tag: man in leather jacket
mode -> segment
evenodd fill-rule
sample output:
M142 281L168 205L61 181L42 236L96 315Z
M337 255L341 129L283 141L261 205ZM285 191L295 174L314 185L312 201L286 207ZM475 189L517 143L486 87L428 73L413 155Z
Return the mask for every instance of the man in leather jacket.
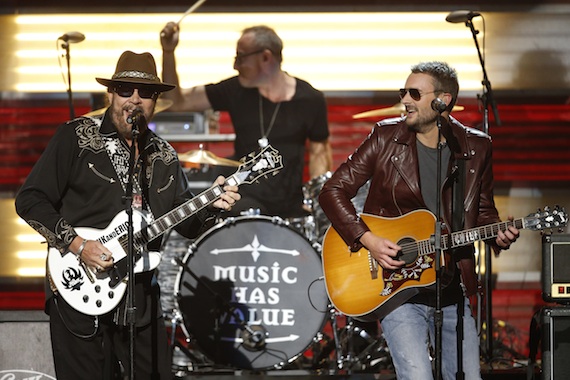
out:
M441 179L441 221L448 230L457 231L500 221L493 197L492 149L490 137L480 131L464 126L448 114L456 102L459 89L456 71L443 62L424 62L413 67L400 96L407 112L407 116L378 122L370 134L324 186L319 197L319 203L335 229L353 253L364 247L384 270L397 270L408 264L400 258L401 248L398 242L383 238L382 231L372 230L357 214L350 200L367 180L372 183L362 212L389 218L402 216L415 210L424 209L436 214L438 193L437 178ZM442 337L442 374L444 379L456 379L456 373L465 373L465 379L480 379L479 342L474 319L470 311L468 297L476 293L478 288L474 262L474 246L469 244L446 252L449 262L445 264L452 269L441 295L441 305L443 313ZM398 379L429 379L433 377L429 350L434 344L434 313L436 300L434 286L425 288L409 288L397 295L398 304L392 304L382 317L381 326L392 356ZM486 241L497 252L507 248L518 238L519 231L511 225L506 231L498 231L496 238ZM457 327L463 325L462 335L456 333ZM438 141L441 146L441 156L438 160ZM411 231L415 228L412 222L407 228ZM437 122L439 117L441 124L441 134ZM462 347L462 355L458 355L458 347ZM402 231L402 237L407 236L407 231ZM441 163L438 177L438 161Z

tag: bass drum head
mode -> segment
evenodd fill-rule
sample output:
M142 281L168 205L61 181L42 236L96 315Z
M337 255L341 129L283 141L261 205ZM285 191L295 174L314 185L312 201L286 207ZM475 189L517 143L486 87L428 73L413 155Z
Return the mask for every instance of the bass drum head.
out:
M293 360L307 349L324 324L329 302L324 285L321 258L306 239L298 232L285 225L281 219L262 216L228 218L204 234L192 247L177 278L177 304L183 316L185 333L194 340L201 351L217 364L244 369L279 369Z

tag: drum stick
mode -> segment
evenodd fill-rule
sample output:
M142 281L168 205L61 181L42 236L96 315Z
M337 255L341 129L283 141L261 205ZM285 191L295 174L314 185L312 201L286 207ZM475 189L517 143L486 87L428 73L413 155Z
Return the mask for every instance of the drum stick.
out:
M179 25L185 17L189 14L193 12L205 2L207 0L199 0L194 4L185 12L177 23L176 25Z
M187 15L193 12L203 4L206 0L198 0L197 2L187 9L176 24L178 26L183 20ZM161 32L161 37L163 37L165 36L164 31L162 34Z

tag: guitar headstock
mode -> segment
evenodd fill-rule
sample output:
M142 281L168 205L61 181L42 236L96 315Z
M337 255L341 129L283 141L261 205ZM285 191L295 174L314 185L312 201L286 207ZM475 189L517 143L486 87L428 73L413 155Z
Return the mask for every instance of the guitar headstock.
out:
M563 228L567 226L568 219L568 215L565 210L565 208L557 205L552 211L548 206L542 210L538 209L537 212L529 214L525 219L525 226L530 229L535 231L548 229L562 232Z
M256 181L261 177L266 177L270 174L276 175L282 167L283 169L282 157L277 150L270 145L265 147L256 152L253 152L240 160L242 162L234 176L235 176L239 183L246 183L250 184Z

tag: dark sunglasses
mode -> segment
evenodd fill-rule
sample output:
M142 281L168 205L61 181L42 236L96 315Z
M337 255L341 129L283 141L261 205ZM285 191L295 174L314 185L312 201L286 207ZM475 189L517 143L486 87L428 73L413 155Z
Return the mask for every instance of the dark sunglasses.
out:
M414 88L403 88L399 90L399 95L401 100L405 97L406 93L409 93L411 98L416 101L419 101L423 95L440 92L442 90L436 90L431 92L427 92L422 94L418 89Z
M154 99L158 96L158 92L151 89L145 88L138 88L123 86L118 86L113 88L113 91L121 97L125 97L126 98L131 97L134 93L135 89L138 90L139 97L146 99Z
M246 53L237 53L234 59L236 62L240 62L245 58L252 55L259 54L265 51L265 49L261 49L252 52Z

